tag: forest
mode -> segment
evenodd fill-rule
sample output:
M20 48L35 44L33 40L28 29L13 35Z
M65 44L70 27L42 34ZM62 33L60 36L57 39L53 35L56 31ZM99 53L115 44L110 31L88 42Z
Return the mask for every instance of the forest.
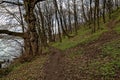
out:
M0 51L0 80L120 80L120 0L0 0L0 46L1 44Z

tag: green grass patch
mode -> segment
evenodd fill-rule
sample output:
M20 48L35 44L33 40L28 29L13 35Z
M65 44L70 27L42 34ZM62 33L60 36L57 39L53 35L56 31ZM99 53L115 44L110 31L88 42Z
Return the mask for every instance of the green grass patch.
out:
M112 14L112 18L116 20L119 20L120 18L120 9L116 9L118 10L114 10Z
M89 71L93 74L94 72L94 76L99 77L101 77L101 80L103 77L104 80L108 80L114 77L115 75L115 70L114 63L105 61L104 59L103 61L101 60L102 61L96 60L92 61L89 65Z
M100 60L96 59L95 60L91 62L89 66L90 70L93 70L95 74L104 78L108 80L112 78L116 75L116 71L119 70L120 70L120 39L118 40L117 40L110 42L106 44L102 47L102 51Z
M114 59L120 58L120 39L118 40L116 40L111 42L104 45L102 49L103 51L102 55L105 57L108 56L113 58Z
M110 57L111 59L111 64L112 62L115 66L113 67L116 67L118 69L119 68L120 70L120 39L119 39L117 40L116 40L106 44L106 45L103 46L102 51L103 49L102 57Z
M53 43L52 47L53 46L62 50L64 50L75 46L80 42L82 38L84 38L87 33L91 31L88 29L87 30L84 28L80 28L82 29L78 30L78 35L77 35L74 37L70 39L66 38L63 38L62 42L59 42Z
M120 23L118 23L115 28L114 30L119 34L120 34Z
M64 38L62 42L57 42L52 44L52 46L53 46L59 49L64 50L74 47L80 44L85 44L98 38L99 38L99 37L103 32L108 31L106 29L100 30L95 33L91 33L91 30L90 29L80 28L82 29L78 30L78 35L77 35L74 37L70 39L66 38Z
M119 17L120 13L120 8L119 10L113 13L113 15L115 18L115 19L117 22L114 29L119 35L120 33L120 15Z
M114 80L115 75L118 73L116 73L119 69L120 71L120 39L116 40L109 42L105 44L101 47L102 51L102 52L97 59L95 59L91 60L88 64L87 70L89 71L89 74L91 74L91 77L100 77L100 79L107 80Z

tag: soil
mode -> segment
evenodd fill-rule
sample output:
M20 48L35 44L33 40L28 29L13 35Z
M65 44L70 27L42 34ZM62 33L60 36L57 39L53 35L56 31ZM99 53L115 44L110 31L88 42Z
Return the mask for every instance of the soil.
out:
M44 70L46 75L45 76L44 80L65 80L63 79L63 75L62 72L64 71L64 67L63 69L64 65L60 65L63 63L64 59L63 60L64 56L64 53L61 51L57 49L52 47L51 49L50 47L50 52L52 53L49 58L49 59L45 65L44 69L45 68Z

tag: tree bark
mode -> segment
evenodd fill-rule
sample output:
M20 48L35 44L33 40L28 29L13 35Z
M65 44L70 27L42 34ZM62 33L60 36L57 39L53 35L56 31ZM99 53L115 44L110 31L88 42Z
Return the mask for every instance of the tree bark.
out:
M25 43L25 52L26 54L34 56L35 55L39 53L38 46L38 34L37 33L35 23L36 25L36 19L34 13L33 9L34 11L34 6L35 4L33 0L24 0L25 9L26 11L26 16L25 14L26 21L28 25L27 34L27 36L24 41Z

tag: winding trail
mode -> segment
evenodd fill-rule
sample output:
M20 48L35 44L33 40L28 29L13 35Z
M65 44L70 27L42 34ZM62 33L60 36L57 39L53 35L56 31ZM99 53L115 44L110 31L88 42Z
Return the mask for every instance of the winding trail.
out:
M65 64L64 60L66 53L69 54L71 52L75 51L75 49L81 49L81 47L84 51L84 57L83 55L80 59L81 62L86 60L86 65L91 59L96 58L98 58L94 55L99 55L97 54L101 53L101 51L100 46L101 46L106 43L116 39L120 38L120 35L116 33L113 29L115 24L116 24L116 21L115 20L111 20L108 24L107 22L107 25L106 25L108 29L108 31L103 33L98 39L87 44L77 46L77 47L70 49L69 49L64 52L55 48L52 47L50 50L51 54L52 53L45 65L44 68L45 77L44 80L67 80L64 72L65 70L65 68L64 68L66 64ZM86 75L81 74L81 77L86 76ZM73 80L78 80L74 78L73 78Z

